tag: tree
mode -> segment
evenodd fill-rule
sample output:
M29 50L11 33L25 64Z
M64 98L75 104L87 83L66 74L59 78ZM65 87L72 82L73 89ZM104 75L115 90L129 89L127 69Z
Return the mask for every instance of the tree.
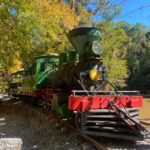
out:
M88 18L93 18L91 17L97 16L102 17L100 18L107 21L111 21L117 16L121 13L121 9L118 4L113 3L109 0L65 0L65 3L69 4L72 10L73 9L76 13L76 14L80 15L81 19L82 17L83 12L82 12L84 9L84 12ZM90 21L89 19L88 21ZM93 19L92 21L94 21Z
M58 3L58 1L36 0L29 1L23 0L3 0L0 9L0 51L1 59L0 57L1 73L4 81L9 82L9 78L11 73L21 69L22 67L24 68L28 67L36 56L42 55L54 52L60 52L64 50L65 46L69 43L65 34L67 30L70 29L78 24L78 18L70 8L70 7L66 5L62 2L63 3Z
M66 37L65 32L70 29L78 23L78 19L77 18L68 6L67 6L62 3L56 3L51 2L34 0L30 4L26 4L29 5L25 7L25 11L21 11L19 15L19 28L18 26L19 32L23 38L23 39L27 39L28 44L24 44L23 50L21 54L21 57L25 59L24 61L28 60L32 60L33 59L29 57L31 56L35 56L52 52L56 52L56 53L64 50L65 46L68 42ZM26 52L28 57L25 57ZM30 53L32 55L29 55L29 51ZM32 47L29 46L31 45Z
M90 21L90 19L91 13L88 11L86 6L89 5L87 4L91 2L88 0L64 0L64 3L67 4L80 19L80 23L89 23Z
M121 27L121 25L120 23L116 23L104 21L98 24L98 25L100 29L102 32L102 42L104 46L104 51L103 55L104 63L105 64L108 76L108 80L113 84L120 88L126 86L125 82L128 76L128 71L126 57L127 49L129 45L130 41L129 38L125 32Z
M12 63L14 58L17 59L17 57L22 61L23 67L28 66L35 57L39 55L47 54L51 52L59 52L64 50L65 46L68 42L66 37L65 32L70 29L74 26L78 24L78 19L72 10L68 6L63 3L58 3L57 1L37 0L30 1L20 0L11 1L7 0L2 2L2 6L0 9L0 29L1 33L0 38L1 40L0 45L1 51L1 55L6 58L1 60L1 64L8 64L4 68L10 69L12 67L13 63ZM20 56L15 57L13 56L17 53Z
M150 87L150 58L150 41L146 35L147 31L149 30L148 28L141 24L136 24L136 25L127 29L126 32L131 39L131 42L128 50L127 57L128 64L129 70L129 75L128 84L130 88L138 90L142 90L144 92L148 91L148 90Z

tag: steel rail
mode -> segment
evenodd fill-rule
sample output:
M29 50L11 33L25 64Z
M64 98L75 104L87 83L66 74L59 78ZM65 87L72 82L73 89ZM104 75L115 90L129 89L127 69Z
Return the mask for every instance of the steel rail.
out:
M58 120L57 121L61 123L72 130L79 136L81 137L89 143L91 144L96 148L98 149L96 150L110 150L112 149L108 148L103 144L102 144L93 138L89 136L84 134L77 128L71 124L66 121L62 119L58 118L59 117L54 114L52 112L51 115L53 115L54 118Z
M144 120L140 120L140 123L144 125L143 126L147 127L145 128L150 128L150 120L149 122L146 121L150 119L149 119L146 120L145 118ZM145 141L149 143L150 143L150 134L143 140ZM148 130L150 131L150 129ZM150 133L150 132L149 132L149 133Z
M150 126L150 121L148 122L145 120L140 120L141 124L148 126Z
M72 125L62 120L62 123L74 131L75 131L75 133L82 137L84 139L88 142L94 146L99 150L111 150L104 145L100 143L91 137L82 133L81 131Z

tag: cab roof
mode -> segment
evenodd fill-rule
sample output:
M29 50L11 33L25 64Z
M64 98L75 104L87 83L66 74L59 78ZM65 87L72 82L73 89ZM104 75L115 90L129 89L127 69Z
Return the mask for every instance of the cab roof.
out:
M51 53L51 54L39 56L38 55L35 59L43 58L52 57L58 57L60 56L56 53Z

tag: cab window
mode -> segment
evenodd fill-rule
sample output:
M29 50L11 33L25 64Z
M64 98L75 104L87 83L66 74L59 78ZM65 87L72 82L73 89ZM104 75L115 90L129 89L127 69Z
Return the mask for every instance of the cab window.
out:
M45 62L41 62L43 63L40 63L40 72L43 72L45 69Z

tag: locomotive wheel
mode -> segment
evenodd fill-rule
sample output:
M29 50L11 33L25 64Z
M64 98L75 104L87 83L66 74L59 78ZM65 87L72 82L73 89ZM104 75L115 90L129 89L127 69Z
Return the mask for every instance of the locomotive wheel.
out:
M82 113L78 112L76 113L75 114L75 124L78 129L81 129L81 114Z
M47 103L47 109L48 111L52 111L52 104L51 103Z
M35 98L33 96L30 100L30 102L33 106L35 102Z
M45 101L43 101L43 109L46 110L47 110L47 105Z
M47 111L51 111L52 109L52 104L50 102L46 102L43 107L45 107L43 108Z
M39 98L37 98L37 102L36 100L37 106L42 107L43 107L43 101Z

